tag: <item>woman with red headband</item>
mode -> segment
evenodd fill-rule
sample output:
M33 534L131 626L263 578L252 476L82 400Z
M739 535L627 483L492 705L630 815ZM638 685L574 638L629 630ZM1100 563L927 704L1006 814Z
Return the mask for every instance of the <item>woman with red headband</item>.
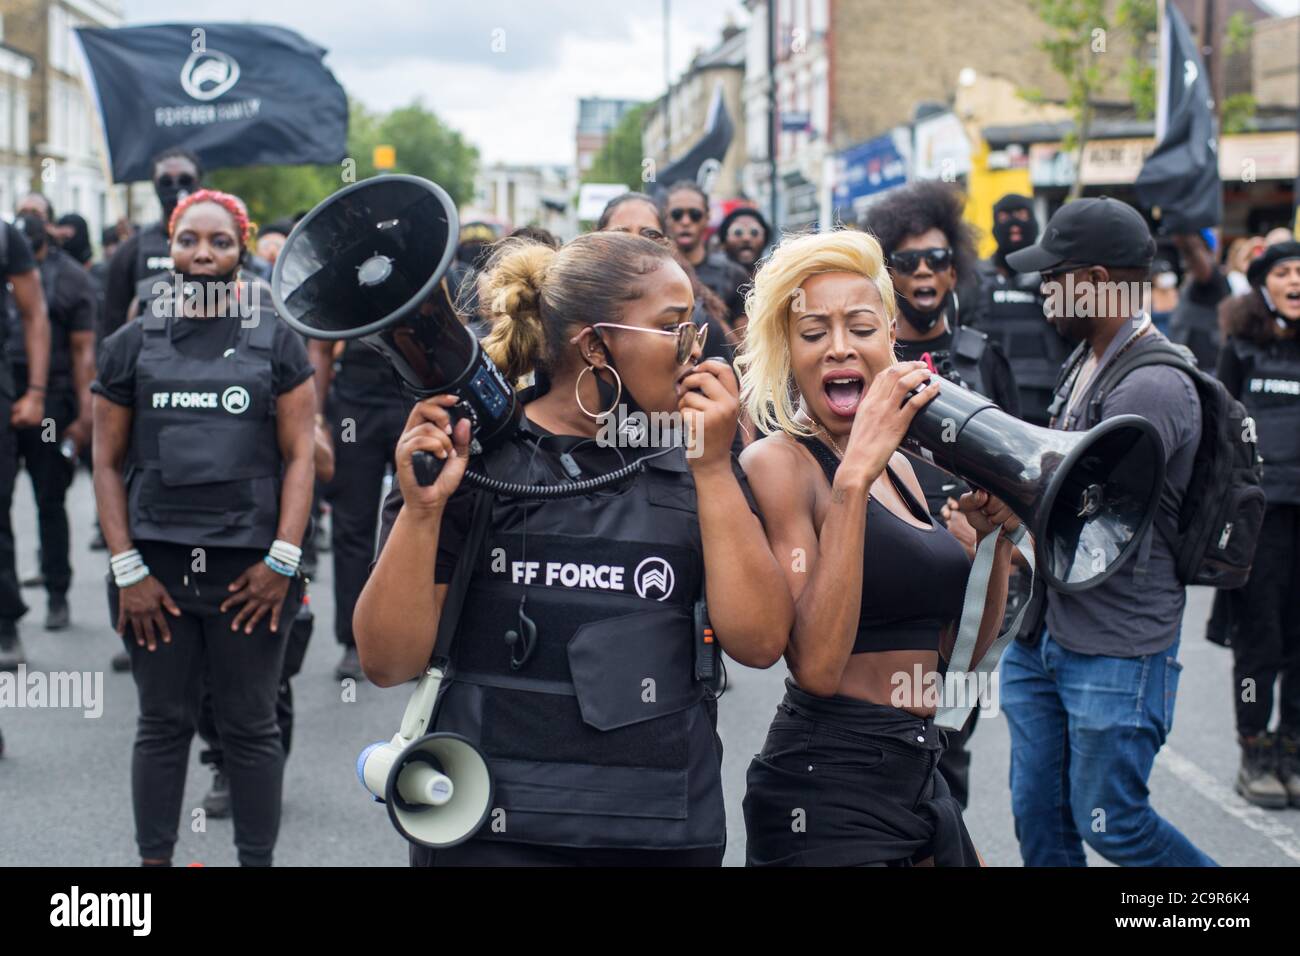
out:
M138 849L144 865L170 865L177 834L200 677L206 671L225 756L239 863L269 866L278 831L284 759L275 707L288 628L302 587L298 564L312 496L314 387L304 345L237 273L252 230L243 202L224 193L201 189L178 204L168 224L175 280L103 343L94 402L95 489L100 519L111 556L110 613L129 650L139 698L139 719L132 766L132 787Z

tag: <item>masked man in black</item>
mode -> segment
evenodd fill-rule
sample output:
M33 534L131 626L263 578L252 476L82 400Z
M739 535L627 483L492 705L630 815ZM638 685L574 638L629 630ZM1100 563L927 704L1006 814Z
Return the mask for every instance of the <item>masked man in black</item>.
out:
M995 204L993 234L998 246L993 256L979 265L977 298L964 320L987 334L1008 358L1014 372L1021 415L1024 420L1045 428L1048 422L1047 408L1060 367L1071 351L1071 346L1045 318L1044 301L1038 275L1016 273L1007 266L1005 256L1034 244L1038 237L1038 226L1034 217L1032 199L1023 195L1007 194Z
M156 155L153 162L153 183L163 213L160 220L143 228L119 245L109 265L105 304L97 330L97 341L101 342L125 323L131 301L138 296L142 301L151 297L150 286L156 277L169 275L172 268L166 226L179 200L201 188L203 171L200 160L193 152L180 148L169 148Z
M51 207L45 196L33 192L19 203L16 221L23 228L37 264L49 318L50 346L45 415L40 425L19 429L16 435L18 456L31 478L37 504L40 545L40 577L22 583L46 588L48 598L46 630L61 630L69 626L69 610L66 595L70 585L69 528L65 499L81 451L89 446L91 434L91 383L94 377L94 321L98 302L92 279L79 262L50 241ZM22 326L12 314L5 347L17 381L24 386L29 376Z

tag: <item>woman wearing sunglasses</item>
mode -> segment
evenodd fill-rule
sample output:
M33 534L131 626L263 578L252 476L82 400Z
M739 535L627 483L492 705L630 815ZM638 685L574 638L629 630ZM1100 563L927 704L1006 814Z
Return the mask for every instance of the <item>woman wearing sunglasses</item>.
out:
M750 764L744 805L749 865L978 865L959 807L936 767L944 745L934 721L936 681L953 649L971 563L959 541L928 515L910 461L896 449L915 415L943 387L922 362L900 362L895 358L896 301L880 248L872 237L848 230L786 239L760 268L749 303L750 323L739 357L743 402L766 435L747 449L743 459L774 554L799 556L784 568L795 603L795 624L785 652L791 675L762 751ZM977 663L999 632L1012 545L999 538L972 659ZM964 495L959 506L980 538L1019 526L1006 504L981 492Z
M695 670L695 605L703 596L720 647L742 664L766 668L780 658L793 618L793 605L729 448L737 425L737 385L729 366L716 360L698 363L700 344L689 280L664 246L643 237L597 231L555 250L530 243L508 243L493 256L484 293L496 320L484 347L510 381L534 371L537 384L519 394L525 416L520 435L474 458L474 469L519 483L547 483L599 476L643 456L646 467L628 482L582 497L547 501L491 500L481 552L465 557L469 583L451 647L452 671L439 705L435 729L460 733L481 749L492 771L495 789L489 821L466 843L433 851L413 845L413 865L720 865L726 840L715 703ZM469 425L447 417L454 397L434 397L415 406L396 451L398 489L385 507L379 557L357 607L354 624L363 667L377 686L391 686L420 675L429 659L451 579L468 538L476 495L460 481L467 465ZM669 434L629 434L619 427L631 410L662 422L679 415L693 422L685 448ZM414 481L410 456L421 449L446 461L435 484L423 488Z
M1004 352L983 332L960 323L958 286L975 280L976 257L973 230L962 219L965 197L953 186L927 180L895 190L868 210L863 226L879 240L890 271L899 316L895 353L901 361L926 361L947 380L986 396L1012 415L1021 414L1016 382ZM918 460L913 463L931 517L945 522L972 555L976 536L955 504L969 486L934 466ZM958 802L965 807L969 791L970 756L965 746L978 721L978 710L973 710L963 730L950 734L940 769ZM1028 576L1015 575L1008 618L1013 617L1021 603L1028 600Z
M613 199L608 203L597 223L597 231L623 232L641 236L659 243L672 251L675 261L684 270L690 281L695 302L691 320L703 329L707 329L702 355L703 359L720 358L730 363L734 358L732 327L726 303L702 282L685 256L668 236L658 205L648 195L629 191Z

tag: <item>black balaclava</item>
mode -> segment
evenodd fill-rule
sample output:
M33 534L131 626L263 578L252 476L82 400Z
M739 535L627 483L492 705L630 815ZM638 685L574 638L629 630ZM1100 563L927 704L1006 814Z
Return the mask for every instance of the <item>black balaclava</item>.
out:
M180 201L192 192L202 188L196 177L195 184L190 188L183 188L174 184L166 188L162 187L155 181L155 191L163 211L162 223L166 224L170 219L176 207Z
M997 265L1006 269L1006 256L1013 252L1033 245L1038 237L1038 224L1033 215L1033 201L1028 197L1016 194L1007 194L994 205L994 223L992 231L998 247L993 257ZM1022 209L1028 210L1031 216L1027 222L1014 222L1021 227L1021 239L1019 243L1011 243L1009 236L1013 222L997 223L998 212L1012 213Z
M46 243L48 238L46 230L46 224L44 218L32 213L24 213L15 217L14 225L22 232L34 252L38 252Z
M954 302L954 291L950 289L943 297L935 308L931 310L922 310L915 308L905 296L896 293L896 301L900 310L908 321L915 329L923 334L928 333L945 313Z

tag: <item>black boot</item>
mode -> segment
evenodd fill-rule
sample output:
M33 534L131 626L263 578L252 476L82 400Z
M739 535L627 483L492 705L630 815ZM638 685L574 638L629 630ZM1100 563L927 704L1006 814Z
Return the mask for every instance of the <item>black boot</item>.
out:
M25 653L18 632L16 620L0 620L0 671L16 671L18 666L26 662Z
M1278 775L1286 791L1289 803L1292 807L1300 807L1300 736L1281 729L1277 735L1278 747Z
M1285 808L1288 802L1287 791L1277 773L1277 748L1273 737L1266 732L1253 737L1238 736L1242 752L1242 760L1235 784L1236 792L1253 805L1267 808Z
M230 817L230 800L229 781L220 767L214 767L213 781L211 788L202 801L203 808L209 817L219 819Z
M70 625L70 613L66 595L57 595L51 594L48 599L47 614L44 627L48 631L57 631L67 629Z

